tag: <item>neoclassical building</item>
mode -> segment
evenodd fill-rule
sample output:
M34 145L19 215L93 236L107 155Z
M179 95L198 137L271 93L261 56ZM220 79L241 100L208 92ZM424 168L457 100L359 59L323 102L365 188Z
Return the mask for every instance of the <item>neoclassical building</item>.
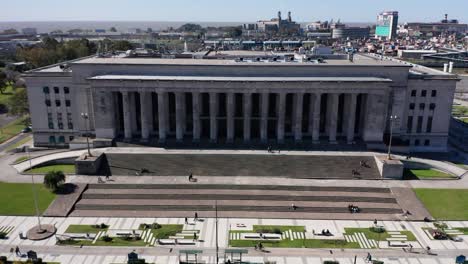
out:
M202 143L211 144L287 144L292 143L311 144L382 144L386 141L392 124L395 143L407 147L412 151L446 151L451 108L457 77L451 74L384 58L367 55L357 55L350 57L345 55L313 56L294 54L276 54L260 52L233 51L220 54L206 54L189 58L134 57L130 54L111 57L94 56L31 71L26 74L35 146L65 146L71 141L89 132L98 138L162 146L172 144L189 145ZM88 119L82 118L82 114L87 114ZM397 117L391 122L390 116Z

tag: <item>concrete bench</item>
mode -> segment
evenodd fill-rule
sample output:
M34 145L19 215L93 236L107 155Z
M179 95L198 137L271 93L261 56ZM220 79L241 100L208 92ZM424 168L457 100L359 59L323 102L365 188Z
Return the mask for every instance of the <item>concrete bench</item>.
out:
M261 239L260 234L256 233L242 233L242 237L245 239Z
M63 235L72 239L81 240L87 240L85 239L93 240L96 236L96 234L92 233L87 234L85 233L67 233Z
M177 239L177 244L184 245L195 245L195 241L194 241L190 239Z
M158 239L158 244L163 245L174 245L176 244L175 239Z
M169 239L183 239L186 237L182 236L169 236Z
M407 247L410 245L406 242L402 241L388 241L388 246L391 247Z
M407 241L407 238L406 237L402 238L398 237L392 237L385 239L388 241Z
M263 233L262 235L264 239L281 239L281 235L279 234Z

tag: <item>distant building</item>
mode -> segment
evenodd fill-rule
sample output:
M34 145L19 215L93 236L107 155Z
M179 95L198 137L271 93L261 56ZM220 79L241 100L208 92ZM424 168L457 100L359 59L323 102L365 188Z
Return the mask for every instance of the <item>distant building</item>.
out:
M37 29L35 28L24 28L21 30L23 35L37 35Z
M294 34L299 34L300 32L300 24L296 23L297 22L292 21L291 12L288 12L288 18L284 21L281 16L281 12L278 12L278 17L270 20L261 20L257 22L257 24L258 30L264 32L269 33Z
M366 27L365 28L357 27L337 27L339 28L334 28L332 31L332 38L337 39L344 39L349 38L351 39L368 38L370 34L370 28Z
M423 59L423 56L426 55L437 54L437 51L435 50L398 50L398 56L399 58L408 59Z
M394 38L397 34L398 22L398 12L396 11L384 11L378 15L377 22L376 30L375 31L375 36L379 38L383 38L390 39Z
M95 29L95 33L106 33L106 30L104 29Z
M407 23L406 26L409 35L414 36L429 36L427 37L438 36L444 34L463 34L468 32L468 24L460 24L458 20L454 19L451 20L447 19L447 13L444 19L439 22L429 23L418 23L420 22Z

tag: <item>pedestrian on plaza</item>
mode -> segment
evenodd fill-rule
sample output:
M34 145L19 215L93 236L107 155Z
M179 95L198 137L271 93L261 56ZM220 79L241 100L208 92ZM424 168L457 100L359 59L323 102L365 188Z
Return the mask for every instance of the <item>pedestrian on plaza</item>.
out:
M194 221L198 221L198 214L199 213L195 212L194 219Z
M377 226L377 219L374 220L374 225Z
M192 183L193 177L192 173L190 173L188 178L190 183L191 181Z
M193 241L196 241L197 239L197 233L194 232L193 235Z
M106 181L110 180L110 178L109 174L106 174L106 178L105 176Z
M412 244L409 244L409 249L410 247L409 251L412 252L413 247Z
M21 256L21 252L18 246L16 246L15 251L16 256Z
M189 218L185 217L185 224L188 224L188 219Z

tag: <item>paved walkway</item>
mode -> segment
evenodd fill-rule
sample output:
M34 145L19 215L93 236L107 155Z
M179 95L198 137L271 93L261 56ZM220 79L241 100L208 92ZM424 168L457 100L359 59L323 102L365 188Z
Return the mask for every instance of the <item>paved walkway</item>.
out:
M195 222L190 218L188 226L192 229L200 230L200 242L191 247L175 246L161 246L141 248L125 247L93 247L55 246L56 238L52 237L43 241L20 240L18 232L24 232L31 227L36 225L37 219L33 217L0 216L0 228L4 226L13 227L7 240L0 240L0 255L5 255L17 259L8 251L12 247L19 246L22 251L34 250L47 261L59 261L63 263L112 263L125 261L126 254L134 250L151 262L162 263L177 263L178 250L186 248L203 250L206 255L201 258L213 263L216 244L215 219L210 218ZM368 249L372 243L367 239L360 237L364 249L357 249L333 250L331 255L329 250L324 249L280 248L267 248L269 253L258 252L250 248L246 260L256 261L275 260L282 264L311 263L319 263L326 259L335 259L343 261L339 263L351 264L354 256L358 256L358 263L362 263L368 251L376 258L385 260L385 263L438 264L453 263L455 256L466 253L468 249L467 235L463 242L443 241L438 241L430 239L422 228L427 227L433 227L431 223L417 222L379 221L378 225L383 225L386 230L395 234L405 230L411 231L419 241L415 242L414 253L406 252L400 249ZM346 228L367 228L373 226L372 221L344 221L251 219L221 218L218 223L219 231L218 243L221 250L228 247L229 230L233 230L240 224L244 225L246 229L251 229L253 225L287 225L304 226L306 230L306 237L311 236L313 231L318 232L323 229L327 229L337 237L342 239ZM142 223L177 224L184 224L184 218L80 218L70 217L68 218L42 218L42 222L46 224L55 224L58 234L63 234L70 224L83 224L87 225L105 223L109 224L111 229L135 229ZM447 222L451 228L468 227L468 222ZM428 256L423 249L429 245L437 256Z

